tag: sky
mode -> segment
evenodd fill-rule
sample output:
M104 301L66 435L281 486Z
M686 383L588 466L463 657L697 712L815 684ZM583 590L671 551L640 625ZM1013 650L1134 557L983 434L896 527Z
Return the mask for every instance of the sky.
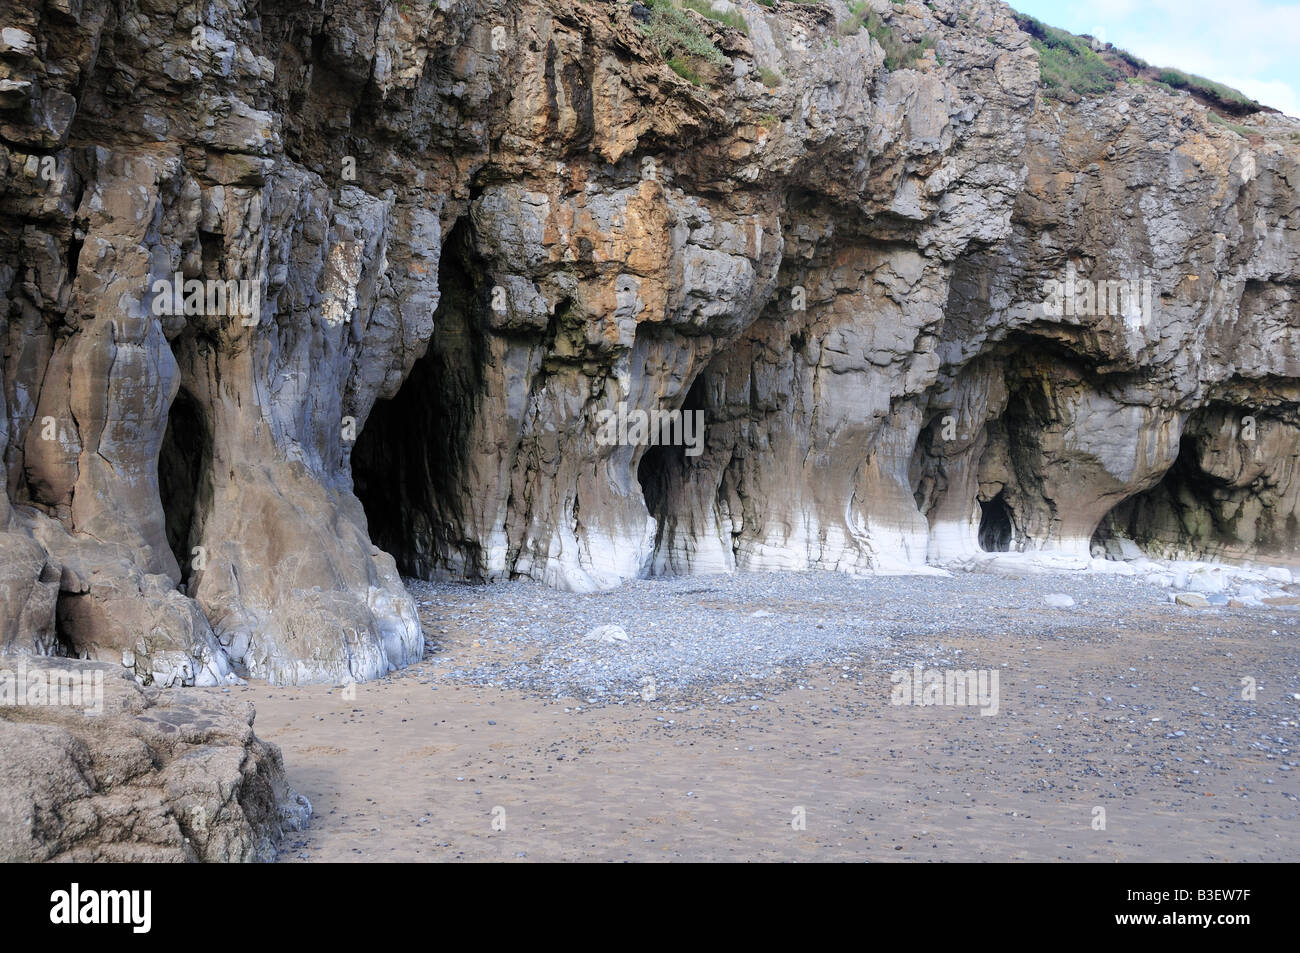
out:
M1300 0L1007 0L1014 9L1074 33L1088 33L1144 59L1153 66L1178 68L1232 86L1263 104L1300 118Z

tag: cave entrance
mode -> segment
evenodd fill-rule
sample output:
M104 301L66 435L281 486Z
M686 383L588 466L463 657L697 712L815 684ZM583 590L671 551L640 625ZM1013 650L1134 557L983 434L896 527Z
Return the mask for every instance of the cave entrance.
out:
M212 449L210 430L199 402L185 389L181 387L171 405L158 460L158 482L168 544L180 568L182 586L187 585L193 573L191 553L200 533L202 510L200 499L202 475L210 471Z
M1133 540L1142 550L1161 558L1187 559L1218 558L1241 546L1229 516L1237 511L1247 491L1234 492L1229 479L1205 472L1201 461L1215 458L1215 439L1227 419L1241 414L1229 408L1215 407L1195 410L1185 422L1176 459L1157 484L1118 503L1100 522L1092 538L1093 545L1104 549L1110 540ZM1268 528L1262 525L1249 527L1252 537L1268 540Z
M454 553L477 544L458 539L460 476L464 471L464 450L473 421L474 395L480 393L482 368L487 365L486 344L476 325L479 289L485 287L467 223L462 218L446 237L439 268L440 300L433 319L434 332L424 355L418 359L393 398L376 401L352 449L351 463L354 491L365 511L371 541L394 557L401 574L426 579L458 558Z
M674 432L684 442L652 445L644 450L637 467L637 476L647 511L656 521L656 553L667 536L671 536L674 528L670 525L678 512L683 512L686 495L692 491L691 484L703 455L688 455L685 441L690 438L702 451L704 436L704 374L696 376L680 408L681 425Z
M645 451L638 465L637 475L646 507L652 517L656 519L660 532L663 527L663 512L670 495L670 485L675 475L680 473L685 464L684 454L681 448L669 446L651 446Z
M1005 500L1003 493L999 492L992 500L980 501L981 515L978 538L981 549L987 552L1009 552L1013 534L1013 526L1010 509Z
M984 552L1020 552L1041 547L1048 536L1055 507L1045 492L1043 467L1050 454L1044 447L1044 435L1059 424L1054 393L1061 382L1071 380L1070 364L1047 352L1034 353L1028 343L1008 348L1001 371L1007 395L1001 413L986 424L986 440L978 468L976 483L988 493L995 485L999 490L989 499L979 499L981 510L977 542Z

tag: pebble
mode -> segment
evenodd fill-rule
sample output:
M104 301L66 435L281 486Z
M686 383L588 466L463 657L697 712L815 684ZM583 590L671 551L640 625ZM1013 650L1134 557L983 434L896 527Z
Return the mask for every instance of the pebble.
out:
M605 643L629 642L629 636L621 626L608 624L599 626L589 631L584 637L584 641L593 641Z
M1148 584L1141 575L1044 572L1013 578L995 572L961 571L948 576L906 575L853 576L825 571L789 572L776 571L634 579L613 590L587 593L562 592L528 580L481 585L406 579L407 587L426 607L422 614L427 631L453 630L482 643L470 663L455 654L454 640L438 648L436 680L441 684L491 685L536 692L557 700L582 700L590 707L640 700L648 679L653 679L655 705L688 688L772 678L813 665L835 663L842 678L862 682L864 671L890 668L969 666L965 658L926 637L960 628L963 639L1022 637L1043 646L1086 625L1100 641L1120 636L1136 604L1147 605L1164 626L1203 625L1169 602L1168 590ZM1044 605L1067 602L1073 610L1066 615L1043 611ZM1209 605L1200 593L1178 593L1178 599ZM1240 609L1232 613L1275 612L1271 609ZM1008 669L1007 661L988 659L988 664ZM1074 595L1059 591L1066 581Z

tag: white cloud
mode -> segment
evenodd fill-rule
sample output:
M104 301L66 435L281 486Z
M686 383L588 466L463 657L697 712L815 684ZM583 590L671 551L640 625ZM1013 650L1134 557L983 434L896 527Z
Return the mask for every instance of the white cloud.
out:
M1294 87L1280 80L1260 80L1248 78L1236 78L1226 77L1220 81L1234 87L1264 105L1278 109L1290 116L1300 118L1300 97Z
M1173 67L1239 88L1260 102L1294 115L1300 110L1300 57L1297 53L1297 39L1300 35L1300 3L1260 0L1142 0L1064 0L1044 9L1044 3L1035 3L1035 15L1049 23L1079 32L1102 33L1106 40L1145 59L1154 66Z
M1103 21L1127 18L1139 7L1137 0L1094 0L1086 6L1095 17Z
M1257 76L1273 67L1295 69L1296 37L1300 35L1300 5L1268 5L1258 0L1234 0L1230 5L1217 0L1153 0L1160 12L1155 21L1156 31L1150 38L1157 42L1166 41L1197 52L1203 57L1228 68L1224 72Z

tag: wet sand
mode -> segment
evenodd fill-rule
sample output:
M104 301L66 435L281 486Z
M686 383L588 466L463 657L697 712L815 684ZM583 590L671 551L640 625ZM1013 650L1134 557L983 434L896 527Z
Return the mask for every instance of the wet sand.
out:
M435 655L467 665L520 651L453 625L427 662L380 681L355 686L354 700L338 687L278 688L254 684L230 692L256 704L258 735L282 746L290 782L314 804L312 827L285 846L284 860L645 861L649 860L930 861L946 860L1221 861L1296 860L1300 843L1296 741L1300 663L1292 611L1207 613L1204 635L1161 630L1139 610L1120 634L1056 630L1049 638L948 635L925 663L934 668L999 669L999 712L985 717L974 707L892 705L890 676L898 659L817 665L764 680L687 688L672 697L587 708L581 699L549 699L513 689L454 682L432 664ZM1256 679L1256 700L1241 698L1245 676Z

